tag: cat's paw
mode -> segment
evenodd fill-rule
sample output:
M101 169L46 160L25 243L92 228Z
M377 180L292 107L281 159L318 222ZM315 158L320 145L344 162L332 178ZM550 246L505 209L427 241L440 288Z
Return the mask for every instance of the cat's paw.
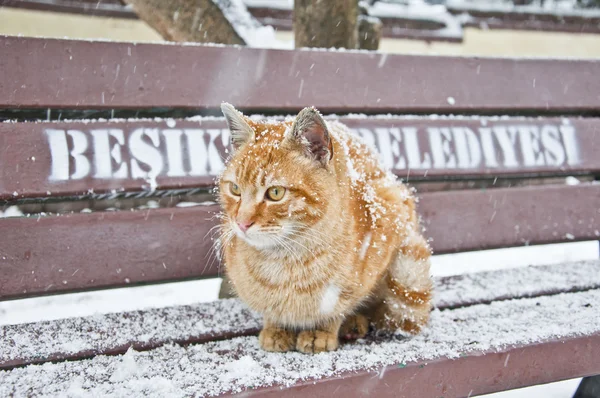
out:
M307 330L299 333L297 338L296 347L297 350L304 353L318 353L322 352L333 351L337 349L339 345L338 336L337 334L320 330Z
M294 332L283 329L275 328L266 328L261 331L259 335L259 343L262 349L273 352L285 352L293 350L295 348L296 340L296 335Z
M363 338L367 333L369 329L369 321L365 316L361 314L357 314L346 318L340 329L339 335L344 339L349 340L353 340Z
M400 333L406 335L418 335L426 325L429 317L425 315L418 318L413 317L411 318L396 318L396 317L384 314L383 316L374 316L372 320L374 326L377 331L385 332Z

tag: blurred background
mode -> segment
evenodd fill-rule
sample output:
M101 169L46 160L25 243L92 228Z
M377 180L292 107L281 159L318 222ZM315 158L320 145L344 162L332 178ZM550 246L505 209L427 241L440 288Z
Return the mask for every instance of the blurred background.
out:
M365 26L361 33L368 36L377 36L377 48L383 52L407 54L437 54L483 56L546 57L571 57L598 58L600 54L600 1L596 0L369 0L360 2L359 29ZM156 1L86 0L0 0L0 34L70 38L101 39L144 42L165 40L165 34L152 28L153 21L143 22L133 8L137 6L138 13L144 2L156 8ZM294 48L293 20L294 0L242 0L253 20L265 28L247 44L257 47ZM324 43L315 42L302 45L313 47L331 47ZM185 19L172 12L173 24ZM207 41L227 43L221 38L207 37ZM202 41L195 37L183 37L184 41ZM335 0L326 3L336 4Z

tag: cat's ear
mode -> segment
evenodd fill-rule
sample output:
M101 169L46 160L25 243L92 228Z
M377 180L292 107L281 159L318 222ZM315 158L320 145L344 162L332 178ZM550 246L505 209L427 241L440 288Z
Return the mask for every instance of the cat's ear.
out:
M289 133L290 137L303 145L309 156L310 156L324 165L333 157L333 148L331 138L326 124L318 110L313 107L308 107L300 111Z
M221 109L225 117L231 133L231 142L234 148L237 149L246 143L252 141L254 141L255 137L254 131L245 118L243 114L236 109L229 103L223 102L221 105Z

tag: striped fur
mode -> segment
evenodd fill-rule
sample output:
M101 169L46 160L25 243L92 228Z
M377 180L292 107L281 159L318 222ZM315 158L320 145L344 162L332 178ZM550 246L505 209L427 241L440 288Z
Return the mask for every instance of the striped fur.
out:
M295 122L253 121L236 112L228 112L237 120L227 120L239 130L243 122L254 132L241 142L238 133L235 150L219 180L219 198L224 211L221 241L227 272L236 292L250 307L264 314L265 326L260 336L261 347L274 351L294 349L304 352L317 352L337 349L340 326L345 334L360 338L367 330L360 326L358 335L347 331L365 317L378 328L416 333L426 324L431 305L431 281L429 273L430 250L420 233L412 193L383 168L369 148L339 123L325 123L314 109L308 108L302 111ZM274 186L284 187L287 191L279 202L266 198L268 189ZM244 232L237 224L241 222L251 226ZM232 184L239 188L239 196L232 193Z

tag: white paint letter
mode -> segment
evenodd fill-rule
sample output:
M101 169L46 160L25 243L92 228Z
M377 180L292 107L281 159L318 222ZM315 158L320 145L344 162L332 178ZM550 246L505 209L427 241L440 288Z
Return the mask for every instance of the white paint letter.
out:
M46 129L45 132L48 136L52 159L52 166L50 180L61 180L65 181L69 179L81 179L87 176L90 171L90 162L84 154L88 147L88 143L86 135L82 132L77 130L69 130L65 133L70 136L73 142L73 149L69 152L67 140L64 130ZM74 173L69 176L69 154L74 160Z
M84 154L88 147L88 141L86 136L83 132L76 130L68 130L67 133L72 139L73 143L73 148L70 153L71 157L73 157L75 164L74 171L70 178L73 179L81 179L87 176L90 172L90 163L88 159Z
M94 141L94 154L96 171L94 178L104 179L115 178L127 178L128 172L127 164L122 162L121 148L125 143L123 131L119 129L98 129L91 131ZM110 149L110 136L115 138L117 143ZM112 163L113 159L119 167L117 171L113 173Z
M69 179L69 161L68 146L66 138L66 134L64 130L50 129L45 129L45 132L48 138L51 156L52 159L51 172L49 179L52 181L65 181Z
M393 169L406 169L406 162L404 157L401 153L399 144L402 139L400 131L398 128L376 128L375 130L378 137L381 137L380 144L384 143L389 150L389 152L386 152L390 158L390 167ZM381 146L380 148L382 149L385 147Z
M544 158L541 146L541 140L540 133L537 126L532 126L522 125L517 127L520 138L521 148L524 164L526 166L544 166Z
M557 127L553 125L544 125L541 130L541 140L544 147L544 154L547 165L553 165L557 166L562 165L565 159L565 152L560 139L560 134Z
M373 132L369 129L363 128L359 128L361 129L354 130L356 134L362 138L368 146L369 146L374 150L378 152L380 152L376 145L375 140L375 136Z
M160 142L159 134L157 128L138 128L133 132L129 138L129 149L132 157L131 162L131 170L132 178L136 179L140 178L144 179L150 177L150 178L158 176L163 169L164 165L161 153L158 149ZM139 162L145 163L151 169L147 172L140 167ZM151 143L146 142L142 137L147 136L151 141Z
M578 147L577 141L575 135L575 128L571 125L560 125L559 129L562 135L565 148L567 156L567 163L570 165L576 165L580 163Z
M215 129L208 129L207 132L209 133L210 139L208 145L207 151L210 171L210 175L217 175L224 168L224 164L221 158L220 154L218 150L214 144L215 139L223 134L223 130Z
M431 157L429 153L424 153L423 159L421 162L421 154L418 140L417 135L417 128L413 127L406 127L402 129L404 136L405 149L409 167L415 169L427 169L431 168Z
M477 168L481 162L482 154L480 144L478 139L474 132L470 129L465 127L456 127L452 129L458 161L458 168Z
M428 128L427 130L429 135L434 168L456 168L456 158L455 154L451 153L450 146L451 136L449 128Z
M494 126L493 131L498 141L503 155L505 167L518 167L519 164L516 158L516 152L514 147L516 142L517 130L513 127L509 127L508 129L504 126Z
M391 144L388 131L382 128L379 128L375 130L378 143L378 147L384 167L389 168L387 169L392 169L394 165L393 162L393 158L391 148Z
M182 177L186 175L183 164L181 137L183 133L180 129L166 129L161 132L165 138L167 153L168 169L167 176L172 177Z
M188 152L191 167L190 176L207 176L207 150L204 139L204 129L185 129L184 133L187 138Z
M486 128L480 127L479 130L485 163L486 166L491 168L495 167L499 167L496 157L496 153L491 128Z

